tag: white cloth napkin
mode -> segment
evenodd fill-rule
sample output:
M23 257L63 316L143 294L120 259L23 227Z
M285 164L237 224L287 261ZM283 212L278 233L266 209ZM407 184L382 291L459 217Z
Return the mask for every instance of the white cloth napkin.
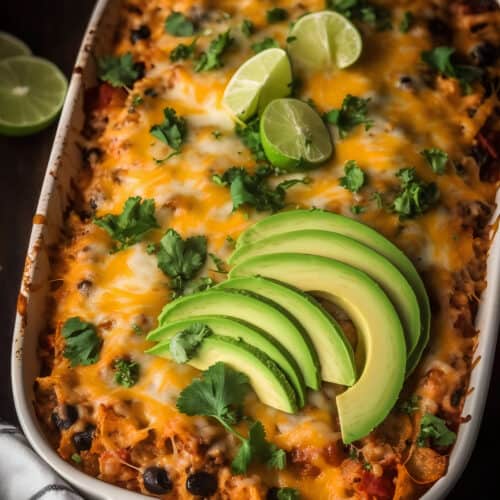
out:
M0 422L0 500L85 500L77 493L50 468L31 448L28 442L18 429L8 424Z

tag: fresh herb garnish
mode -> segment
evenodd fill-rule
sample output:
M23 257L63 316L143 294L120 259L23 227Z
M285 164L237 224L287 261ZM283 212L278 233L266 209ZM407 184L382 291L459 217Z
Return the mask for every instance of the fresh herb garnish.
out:
M334 109L326 113L324 117L329 124L332 124L337 126L341 138L345 138L352 129L361 124L365 124L365 130L369 130L373 124L373 120L367 118L368 106L369 99L365 99L347 94L343 101L340 109Z
M73 453L71 456L71 460L76 463L79 464L83 463L82 462L82 457L77 453Z
M72 367L80 365L89 365L93 364L98 360L101 343L95 327L92 323L84 321L79 317L73 317L66 320L62 328L62 335L65 340L65 347L63 353L64 357L70 360Z
M260 41L255 43L251 45L251 47L254 52L254 53L258 53L264 50L271 48L278 48L279 46L278 42L274 39L270 37L268 37Z
M254 23L250 20L246 19L244 19L241 26L241 30L243 34L247 37L249 37L254 33L255 29Z
M197 40L195 39L191 44L187 45L182 43L176 46L170 53L169 57L172 62L176 62L180 60L190 59L194 56L196 48L196 44Z
M245 125L237 124L235 128L236 133L246 147L250 150L257 161L266 161L266 157L262 146L259 129L260 125L260 121L257 116Z
M351 212L355 215L358 215L364 213L366 210L366 208L360 205L354 205L350 207Z
M401 187L400 192L395 199L392 207L395 212L399 214L400 218L410 218L422 214L435 204L439 197L439 192L435 183L426 183L418 178L416 174L415 169L411 168L400 169L396 175L400 179Z
M125 387L129 388L135 385L139 379L140 365L136 362L121 358L116 360L115 361L113 366L115 370L115 374L114 379L116 383Z
M392 28L390 11L382 6L375 5L367 0L326 0L326 7L336 11L350 19L357 20L368 23L380 31L390 29Z
M168 107L163 109L164 117L164 121L160 124L153 125L150 130L150 134L154 136L157 139L171 147L174 151L165 159L167 159L176 154L179 154L182 145L186 137L187 131L186 120L182 117L178 117L174 109Z
M192 325L174 335L170 340L169 345L169 351L171 356L176 363L182 364L187 362L195 356L198 349L205 338L213 333L207 325L200 323L193 323Z
M190 295L199 292L207 290L211 288L217 284L211 277L205 276L192 281L185 286L184 291L184 295Z
M277 23L286 20L288 17L288 13L285 9L277 7L267 11L266 16L268 24L269 23Z
M154 214L155 210L155 204L154 199L144 199L138 196L128 198L123 207L122 213L118 215L110 214L94 219L93 223L106 231L118 243L112 250L113 253L127 248L141 240L146 233L152 229L159 227Z
M404 401L399 404L398 408L400 412L405 414L410 415L417 411L419 408L420 397L418 395L414 394L408 399Z
M216 268L216 271L220 273L227 273L227 266L226 262L215 254L213 253L208 253L211 258Z
M252 175L242 167L232 167L224 172L222 175L216 174L212 177L213 181L220 185L229 187L233 204L233 211L243 205L247 205L255 207L257 211L277 211L283 208L285 204L286 191L293 186L299 183L306 184L310 181L307 178L287 180L280 183L274 188L266 181L274 174L274 170L268 166L260 166Z
M137 94L132 95L131 104L132 109L134 109L141 105L144 101L144 99L141 95Z
M205 236L196 236L188 238L185 240L173 229L169 229L160 242L160 247L157 253L158 267L171 279L170 286L173 292L174 297L181 295L187 282L193 278L203 266L206 260L207 254L207 242Z
M134 61L131 53L127 52L121 56L104 56L98 59L97 63L98 67L98 72L99 78L114 87L123 87L130 88L139 77L140 73Z
M200 415L214 418L229 432L239 439L242 444L231 465L234 473L239 474L245 473L249 465L253 461L265 463L270 467L281 469L286 466L286 457L285 452L266 440L264 428L260 422L255 422L250 426L248 438L246 438L232 427L238 421L237 416L241 411L242 403L249 389L248 379L246 375L236 371L223 363L218 362L202 373L202 378L195 380L181 392L177 401L177 407L179 411L191 416Z
M301 496L299 491L293 488L285 487L283 488L277 488L275 491L275 498L278 500L300 500Z
M228 235L226 237L226 242L229 246L234 247L235 247L236 243L236 241L232 236Z
M286 43L288 44L293 42L297 40L297 37L295 36L288 36L286 39Z
M403 15L399 27L400 32L405 33L407 33L410 29L414 21L414 16L412 12L408 11L406 11Z
M366 178L364 171L360 168L355 160L350 160L345 163L344 170L345 176L340 178L340 185L345 188L355 193L356 193L362 188L365 183Z
M384 205L384 201L382 195L378 192L373 192L371 198L371 200L375 201L377 208L381 209Z
M207 71L219 68L223 66L222 56L233 43L233 38L230 37L230 30L227 31L218 35L210 44L206 52L203 52L197 62L194 69L196 72Z
M177 37L188 37L193 35L195 31L194 23L188 19L185 15L179 12L173 12L166 18L165 25L165 31L170 34Z
M455 64L452 60L452 55L456 52L455 48L445 46L441 46L429 51L424 51L421 55L422 60L443 75L448 77L457 79L459 82L463 92L467 94L471 92L471 83L479 79L483 74L483 70L474 66Z
M223 136L222 132L218 130L214 130L213 132L212 130L212 134L214 138L218 140L219 139Z
M433 445L443 447L452 445L456 439L456 434L448 429L444 420L431 414L427 413L423 417L420 423L420 431L416 442L418 446L422 447L427 445L430 439Z
M447 153L441 149L435 148L431 148L429 149L425 149L421 151L421 155L425 158L429 165L432 169L435 174L441 175L445 173L446 166L449 158Z
M138 323L133 323L131 327L135 334L140 335L142 335L144 332L140 325L136 324Z

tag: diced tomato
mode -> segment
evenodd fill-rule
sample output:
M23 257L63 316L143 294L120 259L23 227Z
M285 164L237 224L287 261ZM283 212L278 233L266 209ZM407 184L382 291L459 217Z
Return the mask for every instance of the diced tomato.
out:
M392 480L386 476L376 477L370 472L364 472L360 483L358 487L359 490L365 492L369 495L376 497L378 499L392 499L394 491L394 486Z

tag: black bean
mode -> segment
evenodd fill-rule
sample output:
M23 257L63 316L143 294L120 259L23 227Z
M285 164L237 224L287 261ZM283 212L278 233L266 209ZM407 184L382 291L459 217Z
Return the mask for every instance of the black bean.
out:
M151 34L150 28L146 25L141 25L139 28L131 31L130 38L131 43L134 44L138 41L140 40L144 40L149 38Z
M77 451L86 451L90 449L92 445L93 436L95 431L95 426L91 425L87 425L85 431L79 432L74 434L72 438L73 443Z
M187 479L186 484L186 488L191 494L206 497L213 495L217 490L217 478L212 474L205 471L199 471L190 475Z
M163 494L167 493L172 489L173 485L166 470L164 468L158 467L152 466L154 467L148 467L143 473L143 478L144 486L150 493L157 494Z
M429 31L433 37L439 40L446 41L450 41L452 37L452 31L448 24L442 20L438 18L433 18L428 21L428 27Z
M78 419L78 411L76 407L71 405L64 404L56 408L51 417L53 422L57 429L61 430L65 430L71 427Z
M499 49L489 42L484 42L480 44L475 46L470 53L470 56L474 64L480 67L484 67L493 65L499 56Z
M138 72L138 76L136 80L136 81L141 79L144 77L145 73L145 63L143 62L136 62L134 65L134 69Z
M271 487L267 492L266 496L266 500L276 500L278 499L278 495L279 489L278 487Z

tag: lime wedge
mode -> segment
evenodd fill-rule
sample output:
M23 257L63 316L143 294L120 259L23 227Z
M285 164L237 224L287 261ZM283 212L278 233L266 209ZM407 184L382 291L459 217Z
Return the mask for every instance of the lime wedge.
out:
M28 135L44 128L55 119L62 106L67 88L66 78L54 64L44 59L27 56L16 56L0 61L0 134L15 136Z
M290 62L286 52L278 48L272 48L263 51L249 59L236 71L225 90L223 98L224 103L234 116L243 121L247 120L257 113L261 113L269 102L275 99L288 96L291 92L292 74Z
M0 31L0 60L10 57L21 55L30 55L31 51L29 47L22 41L10 34L2 31Z
M302 101L290 98L273 100L265 110L261 118L260 129L260 134L263 147L268 160L275 166L284 170L291 170L304 166L314 167L326 161L331 156L333 148L331 138L328 130L318 113L310 106Z
M334 67L345 68L353 64L360 56L362 49L362 40L360 34L353 24L345 17L335 12L329 11L323 11L304 16L297 21L290 33L288 49L293 62L308 68L320 70Z

